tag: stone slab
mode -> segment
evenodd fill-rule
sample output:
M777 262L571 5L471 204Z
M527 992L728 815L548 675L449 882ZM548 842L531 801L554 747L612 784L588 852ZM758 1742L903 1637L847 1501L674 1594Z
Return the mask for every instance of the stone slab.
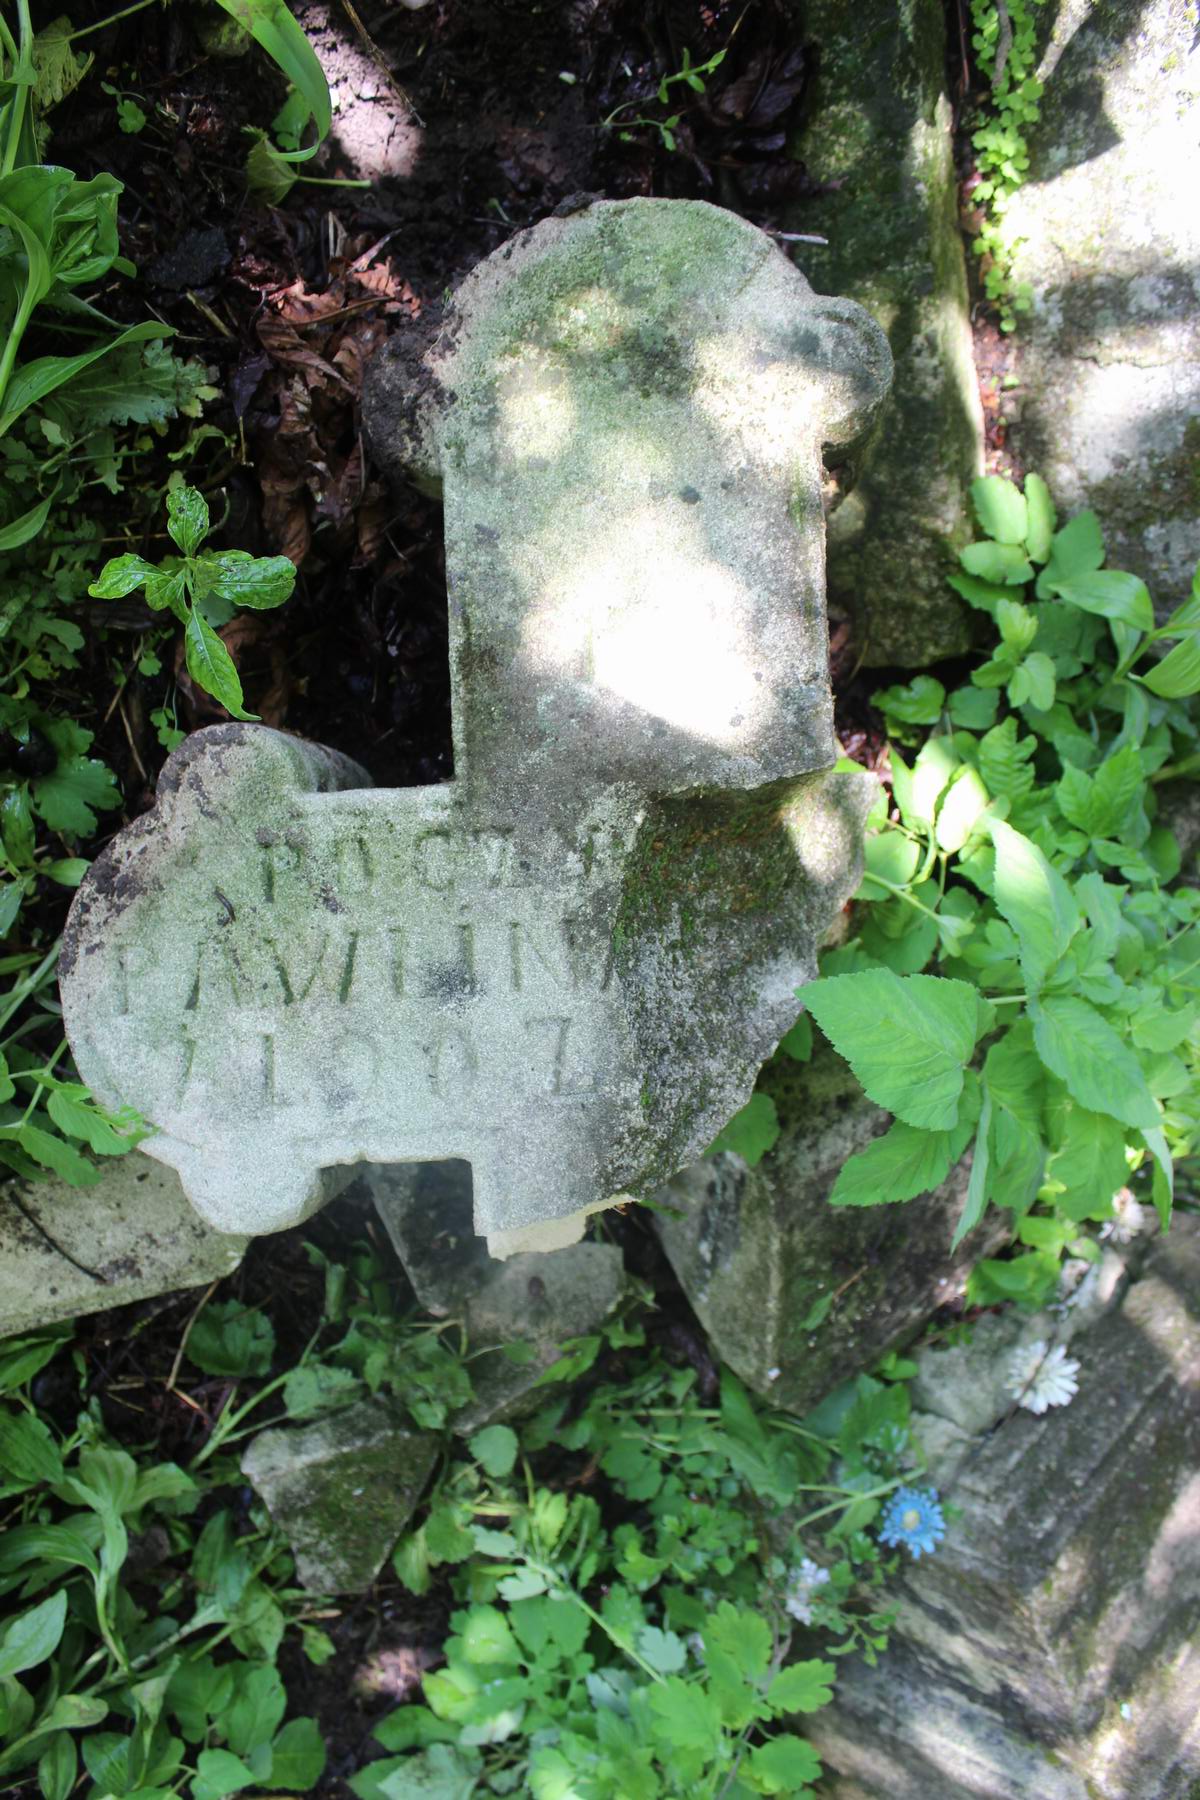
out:
M35 1183L8 1181L0 1189L0 1337L209 1282L234 1272L241 1260L248 1238L216 1231L203 1222L189 1204L175 1173L136 1150L108 1163L98 1184L80 1189L57 1180Z
M656 1227L675 1272L719 1354L755 1391L789 1409L804 1411L839 1383L909 1339L937 1307L957 1295L972 1263L1005 1239L1004 1224L994 1212L952 1255L949 1246L970 1179L967 1160L932 1195L895 1207L831 1209L827 1197L844 1162L887 1128L891 1117L866 1098L848 1068L825 1046L805 1065L779 1057L764 1072L760 1086L774 1098L783 1128L779 1141L754 1169L729 1152L690 1166L659 1192L657 1200L683 1215L655 1214Z
M1011 201L1006 217L1019 244L1014 270L1032 288L1032 311L1021 327L1010 442L1023 465L1044 475L1062 512L1094 507L1104 528L1110 565L1140 574L1164 611L1185 600L1200 553L1200 222L1194 178L1200 154L1200 54L1195 7L1180 0L1069 0L1045 11L1048 38L1038 73L1046 80L1039 122L1029 129L1030 179Z
M303 1587L319 1593L361 1593L371 1585L417 1505L438 1456L437 1438L404 1428L408 1413L400 1406L377 1398L305 1427L267 1430L254 1438L241 1458L242 1473L262 1498L273 1521L287 1537L295 1555L298 1580Z
M1139 1279L1071 1340L1080 1391L1070 1404L1038 1416L1012 1408L999 1425L978 1436L941 1498L952 1503L946 1537L934 1556L903 1566L898 1587L899 1615L888 1652L874 1672L857 1663L843 1665L833 1706L805 1723L825 1762L841 1773L828 1792L846 1800L1190 1800L1200 1778L1200 1218L1181 1215L1149 1251Z
M252 724L214 727L189 737L165 766L154 811L122 831L87 875L70 913L60 965L64 1016L80 1073L103 1098L131 1103L159 1128L148 1151L178 1169L193 1204L218 1227L263 1232L294 1224L322 1203L345 1165L462 1158L473 1167L475 1230L505 1250L548 1221L574 1220L618 1192L647 1193L703 1148L748 1095L758 1066L790 1023L824 928L856 883L869 776L834 772L823 583L819 448L860 432L887 387L891 362L881 330L852 302L822 299L762 232L705 203L640 200L599 204L518 235L468 277L417 381L406 364L384 363L368 404L376 452L444 487L456 778L445 786L383 791L337 754Z
M895 363L895 381L874 434L855 459L854 482L835 491L828 527L827 570L831 608L854 619L856 647L868 666L925 666L941 657L960 654L972 641L969 614L945 581L957 568L957 550L974 536L968 488L983 468L983 422L972 349L963 243L959 227L951 102L946 91L946 9L940 0L807 0L802 10L804 36L815 52L803 123L790 148L824 190L792 208L786 222L797 230L827 236L827 245L797 244L796 261L817 288L860 300L886 329Z

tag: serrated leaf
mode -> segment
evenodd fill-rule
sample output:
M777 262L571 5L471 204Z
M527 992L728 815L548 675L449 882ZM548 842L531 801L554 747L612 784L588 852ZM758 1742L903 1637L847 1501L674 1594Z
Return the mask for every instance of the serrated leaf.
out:
M1052 537L1049 561L1038 577L1037 596L1041 600L1056 591L1056 584L1061 580L1070 580L1100 569L1104 560L1103 537L1097 516L1090 510L1079 514Z
M945 690L942 684L930 675L920 674L908 683L877 691L871 695L872 704L889 717L908 724L934 724L939 717L945 698Z
M775 1737L752 1751L749 1760L751 1770L762 1792L770 1794L793 1795L821 1777L822 1765L816 1752L806 1740L789 1734Z
M1038 745L1032 736L1018 738L1018 723L1015 716L1011 715L980 738L978 749L979 770L989 795L994 799L1016 801L1033 789L1034 771L1029 765Z
M253 721L258 717L244 710L241 683L234 663L221 639L199 612L193 609L189 616L185 632L185 654L189 673L199 686L216 698L235 719Z
M638 1634L636 1648L643 1660L661 1674L673 1674L684 1668L687 1661L687 1652L683 1641L673 1632L646 1625Z
M715 1755L721 1736L720 1718L711 1697L701 1688L672 1675L650 1689L649 1703L654 1719L656 1735L679 1750L694 1750L708 1757Z
M197 1317L187 1338L186 1355L203 1372L216 1375L263 1375L269 1372L274 1351L274 1331L270 1320L255 1308L235 1299L222 1302L210 1302Z
M21 1149L39 1165L52 1171L73 1186L82 1188L95 1185L101 1178L101 1170L92 1164L64 1139L26 1122L15 1129L15 1138Z
M256 1775L241 1759L225 1749L216 1748L201 1750L197 1762L197 1772L191 1784L192 1800L222 1800L229 1795L258 1784ZM86 1759L89 1740L84 1741L84 1754ZM89 1771L95 1775L89 1763Z
M897 1119L884 1135L846 1160L828 1197L830 1206L870 1206L905 1201L937 1188L950 1170L950 1132L919 1130Z
M80 84L94 60L92 53L76 53L71 46L72 24L64 14L56 18L35 36L31 47L32 59L36 77L34 92L38 114L44 113L59 103Z
M1062 1142L1047 1166L1047 1179L1061 1185L1062 1191L1055 1195L1055 1209L1066 1218L1075 1221L1108 1218L1112 1196L1123 1184L1128 1174L1125 1152L1125 1130L1113 1117L1076 1106L1070 1109Z
M803 990L806 1004L822 1029L849 1064L870 1097L910 1125L925 1130L950 1130L957 1118L965 1068L974 1049L980 1023L977 991L966 983L923 975L900 977L889 970L877 969L820 979Z
M975 609L986 612L995 619L999 603L1011 601L1011 589L967 575L952 574L947 578L950 586Z
M1135 1055L1124 1044L1100 1013L1085 1001L1072 995L1049 995L1029 1005L1038 1053L1046 1066L1064 1082L1071 1097L1088 1110L1109 1115L1142 1130L1157 1128L1161 1118Z
M960 553L960 561L968 573L990 584L1009 586L1020 586L1033 578L1034 570L1020 545L982 541L966 546Z
M982 690L972 686L957 690L948 697L947 709L951 722L957 727L973 731L983 731L994 724L999 704L999 693L995 690Z
M1068 885L1033 843L1002 821L993 820L989 827L995 850L994 897L998 909L1018 936L1022 968L1032 989L1037 989L1066 950L1081 921L1079 909Z
M52 1090L47 1101L47 1112L60 1131L86 1142L93 1152L103 1155L122 1155L132 1147L132 1139L121 1136L93 1104L89 1104L63 1090Z
M972 500L979 523L990 538L1007 545L1021 545L1026 538L1028 524L1026 500L1014 483L1000 475L991 475L973 480L970 489Z
M772 1642L770 1627L761 1615L727 1601L721 1601L709 1619L702 1633L706 1648L720 1648L730 1657L742 1675L755 1682L765 1673L770 1661Z
M790 1665L778 1674L767 1691L767 1698L776 1713L813 1712L828 1704L832 1698L832 1685L838 1673L834 1664L814 1659Z

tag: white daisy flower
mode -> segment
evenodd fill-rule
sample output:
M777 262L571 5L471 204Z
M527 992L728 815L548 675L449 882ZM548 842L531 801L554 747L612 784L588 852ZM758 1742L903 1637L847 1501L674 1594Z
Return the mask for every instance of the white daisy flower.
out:
M1146 1228L1146 1211L1128 1188L1121 1188L1113 1197L1112 1203L1114 1216L1101 1226L1100 1237L1121 1244L1128 1244Z
M1010 1360L1007 1388L1022 1407L1036 1414L1044 1414L1050 1407L1068 1404L1078 1391L1079 1363L1066 1355L1065 1347L1058 1345L1050 1350L1045 1341L1040 1339L1016 1348Z
M812 1624L812 1606L819 1588L830 1580L830 1572L805 1556L798 1568L792 1571L784 1603L786 1612L801 1624L808 1625Z

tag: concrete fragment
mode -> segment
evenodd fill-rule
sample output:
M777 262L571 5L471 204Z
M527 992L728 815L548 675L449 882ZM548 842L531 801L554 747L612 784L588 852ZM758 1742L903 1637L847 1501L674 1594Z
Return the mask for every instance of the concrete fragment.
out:
M791 148L822 191L792 209L787 222L798 230L827 236L827 245L797 245L796 261L819 290L848 294L864 304L887 330L896 376L877 429L858 456L853 486L836 497L828 523L827 570L831 609L853 616L858 648L869 667L896 663L917 668L966 649L972 636L969 614L945 581L957 568L957 550L975 535L967 489L983 466L983 422L973 357L963 246L958 217L952 110L946 87L946 11L941 0L855 0L807 0L803 33L816 52L805 117Z
M655 1223L672 1266L719 1353L752 1388L780 1405L802 1411L847 1377L907 1340L938 1306L955 1296L972 1263L1004 1240L1004 1222L993 1212L953 1255L948 1247L965 1199L970 1164L964 1161L935 1193L902 1206L833 1210L827 1199L843 1163L885 1129L890 1117L866 1098L846 1065L825 1047L803 1066L780 1057L767 1068L759 1085L775 1099L783 1129L778 1143L753 1170L729 1152L692 1165L659 1192L658 1201L683 1215L657 1214Z
M230 724L192 735L166 765L155 810L123 831L87 875L71 912L60 966L65 1018L80 1072L103 1098L131 1103L160 1128L147 1149L179 1170L190 1198L211 1223L260 1233L298 1222L323 1202L344 1165L462 1158L472 1164L476 1231L507 1251L526 1229L569 1218L577 1236L587 1211L620 1191L648 1192L701 1149L749 1094L758 1065L790 1023L824 927L856 883L869 776L834 772L823 591L820 446L860 432L886 388L891 362L880 330L856 304L819 298L763 233L706 203L638 200L598 205L519 234L469 277L420 375L385 361L368 407L377 452L444 485L457 778L442 787L379 791L345 758L261 727Z
M188 1203L175 1173L136 1150L108 1163L98 1184L80 1189L54 1179L38 1183L6 1182L0 1189L0 1337L212 1281L236 1270L248 1241L245 1236L217 1232L202 1221Z
M953 1503L945 1540L933 1555L901 1569L898 1622L878 1669L843 1664L833 1706L806 1721L806 1732L838 1778L827 1785L837 1800L1132 1800L1188 1800L1200 1778L1200 1219L1177 1215L1170 1232L1151 1246L1141 1275L1112 1306L1072 1339L1071 1352L1081 1365L1077 1398L1040 1416L1019 1409L990 1432L976 1437L941 1497Z
M1018 329L1019 359L1010 441L1023 465L1044 475L1062 513L1093 507L1103 522L1110 564L1143 576L1164 612L1183 602L1200 555L1200 217L1194 184L1200 141L1200 55L1194 7L1175 0L1071 0L1046 14L1049 37L1038 73L1046 80L1039 122L1028 128L1031 162L1028 184L1013 196L1005 218L1018 247L1013 271L1032 291L1032 311Z
M437 1457L437 1437L405 1428L406 1410L397 1403L374 1398L312 1425L267 1430L254 1438L241 1459L242 1472L262 1498L273 1520L292 1544L300 1585L316 1593L360 1593L370 1586L417 1505Z

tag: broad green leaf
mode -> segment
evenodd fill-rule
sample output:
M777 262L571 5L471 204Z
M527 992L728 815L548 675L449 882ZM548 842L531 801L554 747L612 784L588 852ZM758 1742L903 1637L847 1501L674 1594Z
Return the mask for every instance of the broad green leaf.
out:
M469 1448L472 1455L488 1474L496 1478L501 1478L509 1474L515 1466L519 1450L519 1443L516 1433L506 1425L496 1424L484 1428L469 1439Z
M217 596L243 606L259 609L273 608L285 602L294 590L297 568L287 557L255 558L244 552L226 551L201 559L202 565L212 578L212 592Z
M15 1129L16 1140L20 1147L33 1161L55 1173L72 1186L83 1187L94 1185L101 1179L101 1170L89 1161L64 1139L31 1124L23 1124Z
M319 142L327 136L331 126L331 101L325 76L307 35L282 0L218 0L224 9L253 37L274 61L290 83L302 94L316 123Z
M743 1607L737 1607L727 1600L721 1600L701 1633L706 1646L720 1648L731 1658L741 1673L752 1681L758 1681L769 1665L772 1644L770 1627L762 1616Z
M79 85L94 60L94 56L89 52L75 53L70 44L71 24L67 17L58 17L36 35L32 44L32 58L36 74L35 96L39 115L55 106Z
M60 1591L29 1611L21 1614L9 1622L0 1639L0 1681L38 1666L49 1659L57 1648L62 1636L66 1620L67 1597L65 1591Z
M805 1012L799 1018L789 1032L780 1040L779 1051L800 1062L807 1062L812 1057L813 1039L812 1023Z
M1125 1153L1125 1130L1114 1117L1076 1106L1068 1113L1063 1141L1047 1166L1046 1179L1061 1185L1063 1191L1055 1195L1055 1210L1071 1221L1108 1218L1112 1194L1125 1183L1128 1172Z
M1018 720L1011 714L980 739L978 753L980 774L992 799L1016 801L1032 790L1035 777L1030 763L1036 751L1037 741L1031 735L1018 739Z
M920 858L920 847L915 840L898 831L886 829L867 837L864 844L864 876L856 897L861 900L887 899L889 890L880 884L881 880L900 887L905 887L915 874Z
M1031 652L1024 660L1014 674L1008 690L1009 703L1015 706L1028 705L1040 712L1047 712L1053 706L1056 692L1056 674L1054 664L1050 657L1040 652Z
M287 1376L283 1390L284 1408L292 1419L311 1418L341 1405L361 1391L361 1381L348 1369L321 1363L294 1368Z
M1004 545L1020 545L1027 537L1028 521L1026 500L1014 483L998 474L975 479L971 484L971 496L979 523L989 537Z
M145 600L153 610L171 610L182 622L187 623L190 617L187 604L187 573L185 565L168 558L163 564L150 570L145 579Z
M947 577L949 585L974 608L987 613L995 619L999 603L1011 601L1012 596L1010 588L994 583L983 581L971 576L954 573Z
M231 1750L238 1756L247 1757L258 1747L269 1742L279 1726L287 1707L287 1695L278 1671L268 1664L243 1670L236 1681L232 1701L222 1715L222 1731Z
M326 1747L316 1721L309 1717L300 1717L288 1721L273 1740L269 1780L271 1786L302 1793L310 1793L317 1789L326 1764Z
M44 1800L68 1800L77 1776L77 1754L74 1741L68 1731L61 1731L55 1735L46 1751L40 1757L37 1767L38 1784Z
M949 1172L951 1135L948 1131L918 1130L897 1119L885 1134L844 1162L828 1199L831 1206L868 1206L905 1201L938 1187Z
M793 1795L821 1777L822 1767L820 1760L812 1746L804 1739L789 1734L777 1736L752 1751L748 1762L761 1791L770 1794Z
M1061 599L1085 611L1129 625L1140 631L1151 631L1154 625L1153 607L1147 587L1139 578L1121 571L1097 570L1085 575L1056 583L1055 588Z
M981 541L966 546L960 553L960 561L969 574L991 584L1010 586L1020 586L1033 578L1034 570L1020 545Z
M957 727L973 731L984 731L994 724L999 703L998 691L966 687L957 690L948 697L947 709L951 722Z
M257 1776L242 1760L228 1750L217 1748L201 1750L197 1762L197 1772L191 1784L192 1800L223 1800L226 1796L258 1784ZM84 1753L86 1758L88 1740L84 1740Z
M1033 843L1002 821L992 820L990 830L996 853L994 898L999 911L1016 932L1019 941L1022 967L1032 990L1038 988L1066 950L1081 921L1079 909L1067 884Z
M1050 995L1030 1004L1036 1046L1044 1064L1063 1081L1072 1098L1091 1111L1109 1115L1139 1129L1155 1129L1161 1120L1137 1059L1095 1007L1074 995Z
M1025 479L1024 492L1027 509L1027 523L1025 546L1030 559L1043 564L1050 555L1052 538L1056 522L1056 513L1048 486L1040 475L1031 472Z
M877 691L871 695L872 704L889 717L906 724L934 724L939 717L945 698L945 690L942 684L930 675L920 674L908 683Z
M929 1130L950 1130L957 1118L964 1073L981 1027L977 991L967 983L922 975L900 977L883 968L850 974L823 978L803 990L807 1007L872 1099L912 1126Z
M210 525L208 506L201 492L189 486L170 491L167 496L167 529L170 536L185 557L195 556L209 531Z
M185 634L185 655L189 673L199 686L212 695L237 719L251 721L258 717L244 711L241 684L234 663L221 639L199 612L193 609L188 619Z
M1172 699L1188 697L1200 692L1200 634L1193 634L1176 645L1167 655L1140 678L1143 685L1161 698Z
M705 1154L712 1155L724 1151L735 1153L750 1167L755 1167L779 1139L780 1126L774 1101L766 1094L754 1093L750 1100L723 1128Z
M716 1754L721 1735L721 1724L714 1702L702 1688L673 1675L651 1688L649 1705L654 1716L656 1733L667 1743L680 1750L693 1750L709 1758Z
M989 803L989 795L979 772L964 764L953 778L942 801L937 820L936 839L940 849L953 854L962 848Z
M470 1608L459 1626L465 1656L469 1663L487 1665L519 1661L518 1647L504 1614L496 1608L488 1605L477 1605Z
M774 1679L767 1692L767 1699L777 1713L813 1712L828 1704L832 1698L832 1688L837 1672L834 1664L816 1659L793 1664L784 1669Z
M1040 600L1055 592L1058 581L1070 580L1100 569L1104 560L1104 543L1098 519L1093 512L1085 510L1052 536L1050 561L1038 576L1036 593Z
M437 1742L455 1742L458 1736L456 1728L437 1718L430 1709L419 1704L409 1703L399 1707L373 1726L371 1735L387 1750L393 1752L426 1747Z
M1160 1126L1150 1129L1143 1129L1142 1136L1155 1161L1152 1195L1161 1228L1164 1232L1169 1229L1173 1205L1174 1183L1173 1162L1164 1132Z
M47 1112L60 1131L86 1142L93 1152L102 1155L122 1155L131 1148L133 1139L120 1135L94 1104L89 1105L64 1090L52 1090L47 1101Z
M636 1647L643 1660L662 1675L677 1673L685 1667L687 1660L687 1652L683 1641L673 1632L646 1625L638 1635Z

